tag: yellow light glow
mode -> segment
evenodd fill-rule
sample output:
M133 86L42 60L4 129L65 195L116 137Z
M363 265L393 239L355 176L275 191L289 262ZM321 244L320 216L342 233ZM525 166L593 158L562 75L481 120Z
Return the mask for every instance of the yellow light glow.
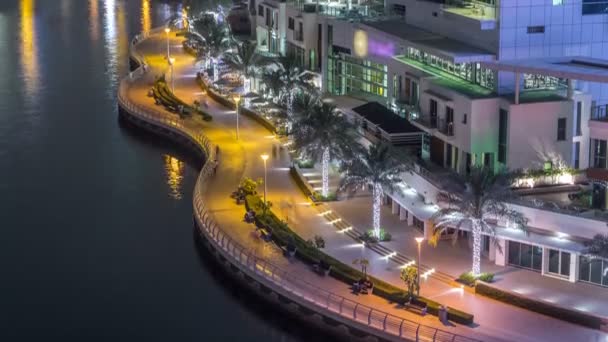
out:
M21 63L22 71L24 75L24 81L27 94L31 97L35 97L39 86L39 69L37 51L35 28L35 0L22 0L20 8L20 18L21 22L20 29L20 43Z
M261 157L263 161L267 161L269 157L269 155L267 154L262 154Z
M167 174L167 183L169 187L170 191L169 195L173 198L178 200L182 198L181 187L183 179L184 167L184 162L181 161L169 155L164 155L165 170Z
M141 20L142 30L145 34L151 30L151 11L149 1L151 0L142 0Z
M367 33L362 30L358 30L354 32L353 45L354 51L356 56L361 58L367 56L368 52L368 42Z
M422 237L416 237L415 239L418 244L419 244L425 239Z
M171 29L167 27L166 29L165 27L165 33L169 34L171 30L169 30Z
M173 58L169 58L169 64L172 65L175 63L175 58L171 57Z
M99 17L98 0L89 0L89 16L90 30L91 40L96 42L99 38Z

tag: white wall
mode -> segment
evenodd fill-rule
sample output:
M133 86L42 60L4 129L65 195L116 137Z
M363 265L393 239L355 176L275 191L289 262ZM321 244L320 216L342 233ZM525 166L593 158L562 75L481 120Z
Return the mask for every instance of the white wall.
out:
M441 5L437 3L415 0L386 0L385 5L387 10L391 10L394 4L401 4L406 6L406 23L417 26L431 32L451 38L494 53L498 52L498 29L482 30L479 22L472 21L467 18L450 15L444 15L441 9ZM437 16L432 15L435 12Z
M509 111L508 126L507 166L512 169L525 168L542 168L544 161L554 160L561 158L566 164L570 165L572 150L573 105L572 101L548 102L540 102L514 105L503 102L501 106ZM558 118L566 118L566 140L557 142L557 126Z

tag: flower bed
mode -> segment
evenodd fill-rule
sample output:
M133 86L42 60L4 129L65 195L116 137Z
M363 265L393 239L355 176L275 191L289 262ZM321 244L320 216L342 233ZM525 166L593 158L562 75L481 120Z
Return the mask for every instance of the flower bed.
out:
M258 196L250 195L246 197L246 209L256 211L256 224L264 227L272 233L273 240L280 246L285 246L290 242L294 244L297 249L296 256L302 261L308 264L314 264L323 261L331 266L330 276L345 283L349 286L363 278L364 274L350 266L345 264L322 252L314 247L290 229L288 225L282 221L271 211L267 210L266 214L263 214L262 201ZM393 302L400 303L401 298L405 298L406 294L403 290L399 288L374 277L370 277L374 285L372 293ZM473 323L474 317L472 314L449 308L448 313L448 318L455 322L468 325ZM418 299L426 303L429 314L437 315L441 304L426 298L418 297Z

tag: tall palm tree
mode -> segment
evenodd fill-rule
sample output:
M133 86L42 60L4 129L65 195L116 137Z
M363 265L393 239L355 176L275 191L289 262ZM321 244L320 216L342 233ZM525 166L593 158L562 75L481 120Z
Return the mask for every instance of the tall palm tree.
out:
M274 99L279 102L281 96L281 92L283 88L283 82L281 78L281 72L278 70L266 70L262 75L262 80Z
M343 168L346 172L343 177L340 187L340 190L350 189L354 191L363 186L371 186L373 197L373 230L375 238L380 238L380 210L384 191L389 191L393 192L397 190L396 186L400 181L400 177L403 172L410 172L412 165L411 160L409 156L397 157L389 144L383 142L379 142L372 145L363 153L357 158L353 158L343 164Z
M209 22L207 30L202 32L202 34L205 40L205 46L207 50L207 54L211 61L214 69L214 81L218 80L217 60L229 46L230 42L228 29L225 24L216 22L216 21Z
M256 43L247 40L240 43L236 43L233 50L224 54L223 59L225 63L238 72L244 77L244 87L245 92L251 91L251 78L254 78L256 74L256 67L260 66L263 62L263 59L256 52L257 47Z
M448 207L440 209L432 218L435 223L434 233L430 243L436 245L440 235L448 229L453 228L457 230L467 228L472 231L473 239L473 253L472 274L476 277L481 274L480 266L481 260L481 242L482 234L487 234L494 238L496 234L495 222L490 221L505 220L510 227L527 232L527 219L519 212L508 207L505 202L513 194L510 190L510 176L504 172L494 173L490 168L481 166L474 166L467 177L465 190L458 192L440 192L437 198L439 202L447 203ZM453 235L457 239L457 234Z
M337 111L334 105L321 102L315 102L315 98L309 95L299 95L295 101L297 106L301 110L295 117L292 136L295 147L303 154L315 161L322 160L322 188L321 195L326 198L329 194L329 171L330 153L344 158L349 155L349 151L356 142L357 137L355 128L346 118L344 115Z
M283 85L283 91L286 97L288 116L293 118L293 101L295 94L302 90L314 91L314 87L311 83L314 77L314 75L310 73L305 73L305 69L300 64L300 63L294 54L291 53L284 56L278 57L275 62L279 68Z

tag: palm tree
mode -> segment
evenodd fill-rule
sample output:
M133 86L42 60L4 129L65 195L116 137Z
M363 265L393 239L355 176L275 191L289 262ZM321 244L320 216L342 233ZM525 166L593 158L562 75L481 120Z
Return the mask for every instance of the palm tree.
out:
M205 46L206 46L208 55L211 61L214 68L214 81L218 80L217 60L228 47L230 42L228 30L225 24L219 23L215 21L210 21L206 30L207 31L203 31L202 34L205 40Z
M608 234L604 235L600 234L596 234L593 239L585 242L584 244L587 249L586 253L587 253L593 256L604 258L608 258Z
M287 99L287 108L289 117L293 117L293 99L295 94L300 90L314 91L314 87L310 84L315 75L309 73L305 73L294 53L291 53L284 56L279 57L275 62L278 66L281 73L281 77L283 84L283 91Z
M329 171L330 153L343 157L348 156L350 150L356 143L356 132L354 126L348 121L344 115L337 111L335 106L324 102L318 102L314 96L301 94L297 98L296 103L296 107L301 110L295 117L293 128L293 139L295 147L303 154L315 161L322 160L322 196L326 198L329 194Z
M373 202L373 233L376 238L380 239L380 210L384 191L396 191L396 186L400 181L401 173L410 171L412 163L409 156L400 156L401 160L396 157L390 145L383 142L379 142L372 145L357 158L353 158L343 164L343 168L346 172L343 177L340 187L340 190L350 189L355 192L358 187L368 186L372 186Z
M256 68L263 63L263 59L256 52L257 47L256 43L252 43L251 41L242 41L244 42L235 44L235 50L225 53L223 57L225 63L233 69L239 72L244 78L244 87L245 92L251 92L250 79L256 76Z
M482 234L489 234L493 239L496 235L496 227L493 221L505 219L510 228L515 228L527 232L527 219L519 212L508 207L505 202L512 194L510 187L510 175L503 172L494 173L490 168L481 166L473 166L466 180L466 187L463 191L455 192L440 192L437 197L439 202L447 202L449 207L440 209L432 218L435 223L434 233L430 243L436 245L440 235L445 231L452 228L459 230L465 228L471 229L473 237L473 255L472 274L476 277L481 274L480 266L481 256L481 240ZM456 233L453 238L458 238Z
M278 70L266 70L262 75L262 80L274 99L277 101L280 99L283 86L283 83L281 77L281 72Z

